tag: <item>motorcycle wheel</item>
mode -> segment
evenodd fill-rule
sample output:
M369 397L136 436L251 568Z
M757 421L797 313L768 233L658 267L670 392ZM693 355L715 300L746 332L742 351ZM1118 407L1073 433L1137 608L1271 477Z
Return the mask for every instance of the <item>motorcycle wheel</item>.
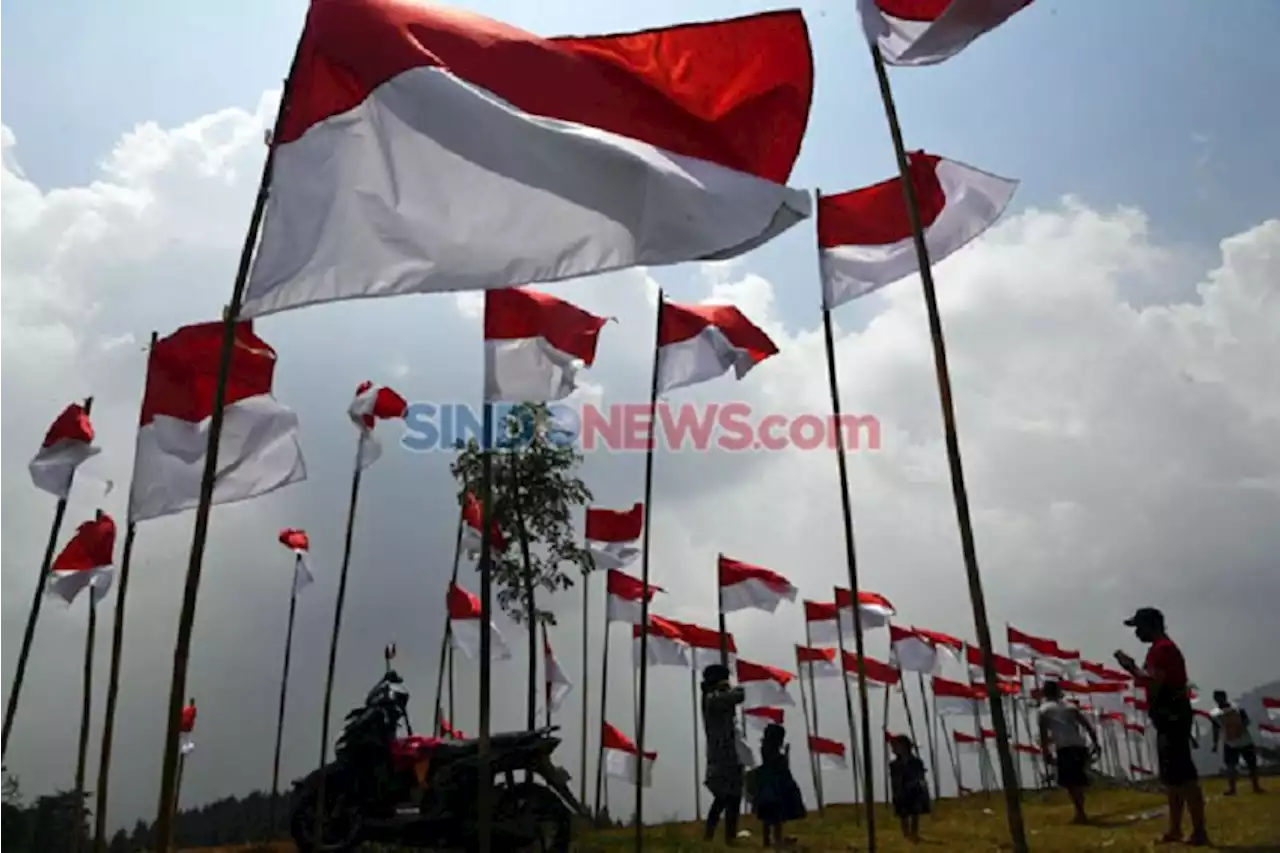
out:
M499 833L503 825L520 826L533 817L535 837L529 840L523 845L508 849L522 851L526 853L569 853L572 834L572 815L558 796L545 786L531 782L523 782L510 787L501 787L496 791L495 828Z
M346 853L358 847L361 830L361 818L357 807L348 800L344 788L335 777L326 778L324 797L324 837L318 841L314 838L316 815L319 797L319 775L317 774L306 782L304 787L296 797L290 820L291 835L299 853Z

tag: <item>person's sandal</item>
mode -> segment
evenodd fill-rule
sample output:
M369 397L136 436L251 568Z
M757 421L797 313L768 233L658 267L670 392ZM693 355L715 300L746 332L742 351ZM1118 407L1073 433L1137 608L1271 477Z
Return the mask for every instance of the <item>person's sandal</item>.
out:
M1211 846L1207 833L1194 833L1186 839L1185 843L1187 846L1200 847L1204 847Z

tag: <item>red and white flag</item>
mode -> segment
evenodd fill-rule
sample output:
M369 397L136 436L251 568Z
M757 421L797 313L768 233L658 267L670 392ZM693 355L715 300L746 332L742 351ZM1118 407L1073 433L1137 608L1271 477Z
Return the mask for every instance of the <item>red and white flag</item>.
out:
M53 561L46 591L70 604L83 589L91 586L94 601L100 601L109 590L113 579L114 548L116 535L116 526L111 516L99 510L94 519L81 524L72 538Z
M857 597L862 628L865 631L886 627L897 611L887 598L875 592L864 590L859 592ZM853 595L848 589L837 588L835 592L835 602L841 613L846 625L852 628ZM852 636L852 632L846 636Z
M208 446L208 432L214 407L224 325L217 322L187 326L156 342L150 351L130 495L130 520L136 522L197 508ZM224 504L257 497L306 479L306 470L298 440L298 417L270 396L277 353L253 332L252 323L238 322L227 385L213 504Z
M617 728L608 722L603 722L601 733L606 775L626 781L634 785L639 777L643 787L650 787L652 783L652 769L657 757L657 752L646 751L642 763L638 747Z
M639 545L643 532L644 508L642 503L637 502L628 510L615 510L595 508L588 508L586 512L585 540L596 569L620 569L632 563L641 554Z
M470 12L403 0L315 0L310 7L280 130L274 139L275 162L261 241L247 288L244 317L326 302L412 293L494 289L573 278L621 268L729 258L762 244L810 214L808 194L785 186L805 135L814 71L805 21L798 10L610 36L543 38Z
M548 708L552 711L558 710L564 699L572 690L572 683L564 672L554 653L544 630L543 640L545 699Z
M819 199L817 233L826 308L834 308L920 271L900 176L878 184ZM1015 192L1019 182L980 171L964 164L920 151L910 153L910 171L931 261L934 266L984 232L999 218Z
M86 460L100 452L100 448L93 445L95 435L91 421L83 406L73 402L55 419L47 431L41 447L29 464L29 472L35 486L61 499L68 496L76 469Z
M915 633L931 642L936 650L947 655L956 662L960 662L965 646L964 641L957 637L937 631L912 626L912 629Z
M958 751L968 753L974 753L982 751L985 740L994 737L994 733L984 729L980 735L973 735L960 731L953 731L953 739Z
M478 559L482 549L483 507L481 503L471 492L467 492L463 499L462 515L463 521L460 548L473 559ZM496 518L490 518L490 546L494 552L504 552L507 544Z
M647 598L651 602L655 593L664 591L659 587L651 584L646 587L641 580L616 569L609 569L607 576L607 600L606 609L608 622L620 621L638 626L642 621L642 600Z
M1127 685L1131 680L1131 676L1122 671L1113 669L1094 662L1082 660L1079 664L1080 668L1084 673L1086 680L1092 683L1112 683Z
M962 714L972 716L978 711L986 695L982 688L936 676L931 681L935 711L939 716L958 715Z
M453 647L472 659L479 659L481 646L482 612L480 598L454 584L449 586L447 606L450 623L450 634ZM491 651L491 659L495 661L511 660L512 654L502 635L491 620L489 624Z
M1033 676L1035 671L1028 666L1008 657L993 653L991 657L993 667L998 678L1007 678L1012 679ZM972 645L966 645L966 659L969 670L970 678L976 681L981 681L985 680L984 659L981 649Z
M197 713L197 709L193 701L182 709L180 721L180 753L185 756L191 753L195 747L193 736Z
M999 26L1021 9L1030 4L1031 0L857 0L867 40L878 46L886 64L897 66L922 66L940 63L964 50L976 39Z
M607 320L591 314L564 300L526 288L504 288L486 291L484 321L485 363L485 401L490 402L545 402L565 399L576 389L575 378L580 367L590 367L594 361L599 333Z
M1114 712L1124 710L1124 695L1127 689L1127 685L1119 682L1109 682L1102 682L1088 683L1090 697L1093 705L1100 710Z
M298 593L315 580L309 565L309 535L301 529L290 528L281 530L278 537L279 542L295 554L294 594Z
M1140 765L1130 763L1130 774L1134 776L1150 776L1154 775L1151 770L1145 768Z
M769 724L784 725L785 711L782 707L753 707L745 708L743 712L747 727L759 731L765 729Z
M772 613L783 600L794 601L797 593L796 588L783 576L769 569L749 564L720 555L718 559L718 578L721 613L729 613L749 609L756 609Z
M744 690L746 698L745 704L749 706L795 706L794 701L787 690L787 686L795 675L777 668L740 659L736 661L737 682Z
M721 647L722 637L730 667L734 664L737 654L736 644L732 633L722 634L717 630L690 623L667 620L679 628L682 638L690 650L694 669L700 673L705 667L721 663Z
M1146 731L1145 726L1139 723L1124 722L1124 728L1127 733L1131 735L1141 736L1145 736Z
M868 687L893 687L901 682L901 671L892 665L864 656L862 661L867 681ZM851 652L845 652L843 656L843 667L846 677L856 679L860 677L859 657Z
M929 674L935 673L939 666L938 652L933 643L914 629L903 628L890 623L891 660L901 670Z
M819 602L804 600L803 606L809 639L816 643L837 643L842 633L846 642L852 642L853 635L852 610L838 611L834 602Z
M803 666L811 672L813 678L839 677L840 671L836 664L836 648L817 648L801 646L796 646L797 667Z
M776 345L737 308L729 305L688 305L666 302L661 306L662 320L658 335L658 392L664 392L714 379L733 368L737 379L741 380L756 365L778 352Z
M1038 746L1020 743L1013 744L1014 750L1022 754L1033 756L1038 756L1041 754L1041 750Z
M348 411L349 416L360 432L358 466L363 469L374 463L382 455L382 448L374 433L378 421L404 418L407 411L407 401L395 391L385 386L377 386L366 380L359 385Z
M1276 741L1280 741L1280 725L1266 722L1258 722L1258 728L1262 736L1269 740Z
M649 666L678 666L688 668L690 664L682 634L677 625L658 616L650 615L647 644L647 661ZM633 642L633 665L639 668L644 632L640 624L632 624Z
M1280 721L1280 697L1272 697L1264 696L1261 700L1264 711L1268 717L1274 720Z
M820 770L847 770L846 753L845 744L832 739L815 736L808 737L809 752L816 758Z
M465 740L466 736L462 731L452 726L450 722L442 716L440 720L440 727L442 736L447 739L458 741Z

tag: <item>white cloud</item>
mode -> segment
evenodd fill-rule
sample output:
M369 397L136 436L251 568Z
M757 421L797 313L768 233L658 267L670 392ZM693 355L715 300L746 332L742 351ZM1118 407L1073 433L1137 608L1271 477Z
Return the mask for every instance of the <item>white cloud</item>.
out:
M1099 658L1132 641L1118 623L1136 605L1161 605L1186 646L1196 681L1239 690L1262 680L1280 636L1269 607L1277 597L1280 365L1280 221L1266 222L1224 241L1214 270L1195 269L1191 248L1158 242L1141 210L1097 210L1071 199L1009 219L937 270L968 483L992 621L1048 634ZM32 492L24 466L52 415L69 399L93 393L105 475L127 484L145 355L138 350L150 331L214 317L226 299L260 166L268 95L255 111L226 110L173 130L145 124L119 142L93 184L45 192L23 177L11 131L3 129L4 646L15 651L51 506ZM268 499L216 511L197 626L191 690L201 699L201 753L189 769L187 803L266 784L266 768L246 759L269 751L289 564L273 542L276 527L304 525L312 532L320 581L301 607L286 766L299 775L312 759L353 437L344 413L352 388L375 365L414 399L477 401L481 360L478 294L322 307L262 321L260 330L281 352L278 393L301 413L312 479ZM972 637L972 621L955 527L926 322L917 283L909 280L874 298L879 310L863 328L836 330L845 410L880 419L881 449L852 456L851 480L863 583L895 600L905 620ZM713 564L717 551L778 568L816 598L845 580L835 466L829 451L768 454L661 454L656 461L652 566L666 612L710 622L714 616ZM375 678L382 644L396 639L422 720L433 688L439 598L456 523L445 457L391 453L366 478L335 702L341 711ZM816 301L759 276L749 259L707 268L700 284L671 286L664 274L636 271L559 285L552 290L618 322L607 326L580 396L609 403L646 400L658 278L680 299L732 300L776 338L782 353L738 383L729 378L672 394L672 402L745 401L760 413L825 413L829 406ZM152 809L172 642L191 522L180 517L141 528L129 612L125 684L112 820L130 819ZM66 784L72 764L83 619L51 608L44 615L8 761L32 792ZM656 669L653 746L661 752L653 815L688 807L688 679ZM745 655L783 666L801 629L795 607L771 617L736 614L730 620ZM624 506L641 497L642 456L596 453L583 472L601 505ZM560 660L574 671L579 661L576 590L557 601ZM630 727L628 673L618 665L610 716ZM74 499L69 523L90 512L102 491L85 485ZM458 723L470 731L470 673L461 673ZM501 727L520 724L515 700L499 707ZM823 698L826 721L844 718L835 694ZM127 489L120 486L105 501L120 516ZM812 263L799 259L797 280L810 281ZM563 721L576 732L575 701L569 701ZM1182 297L1184 281L1200 281L1191 298ZM564 764L577 768L571 735ZM97 672L105 674L105 625Z

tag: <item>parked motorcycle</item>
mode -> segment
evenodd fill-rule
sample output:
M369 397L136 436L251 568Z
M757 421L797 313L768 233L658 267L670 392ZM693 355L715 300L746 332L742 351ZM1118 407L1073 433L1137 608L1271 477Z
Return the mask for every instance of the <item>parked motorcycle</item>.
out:
M398 674L389 669L360 706L349 713L336 746L334 760L296 784L290 831L300 853L347 852L368 841L431 849L476 849L477 841L478 741L455 741L415 735L399 736L400 723L408 725L407 708L409 694ZM546 853L568 853L574 814L588 816L567 786L569 774L551 763L551 755L560 743L554 726L531 731L491 735L490 762L493 777L493 849L502 851L537 850ZM323 811L322 837L316 838L317 810Z

